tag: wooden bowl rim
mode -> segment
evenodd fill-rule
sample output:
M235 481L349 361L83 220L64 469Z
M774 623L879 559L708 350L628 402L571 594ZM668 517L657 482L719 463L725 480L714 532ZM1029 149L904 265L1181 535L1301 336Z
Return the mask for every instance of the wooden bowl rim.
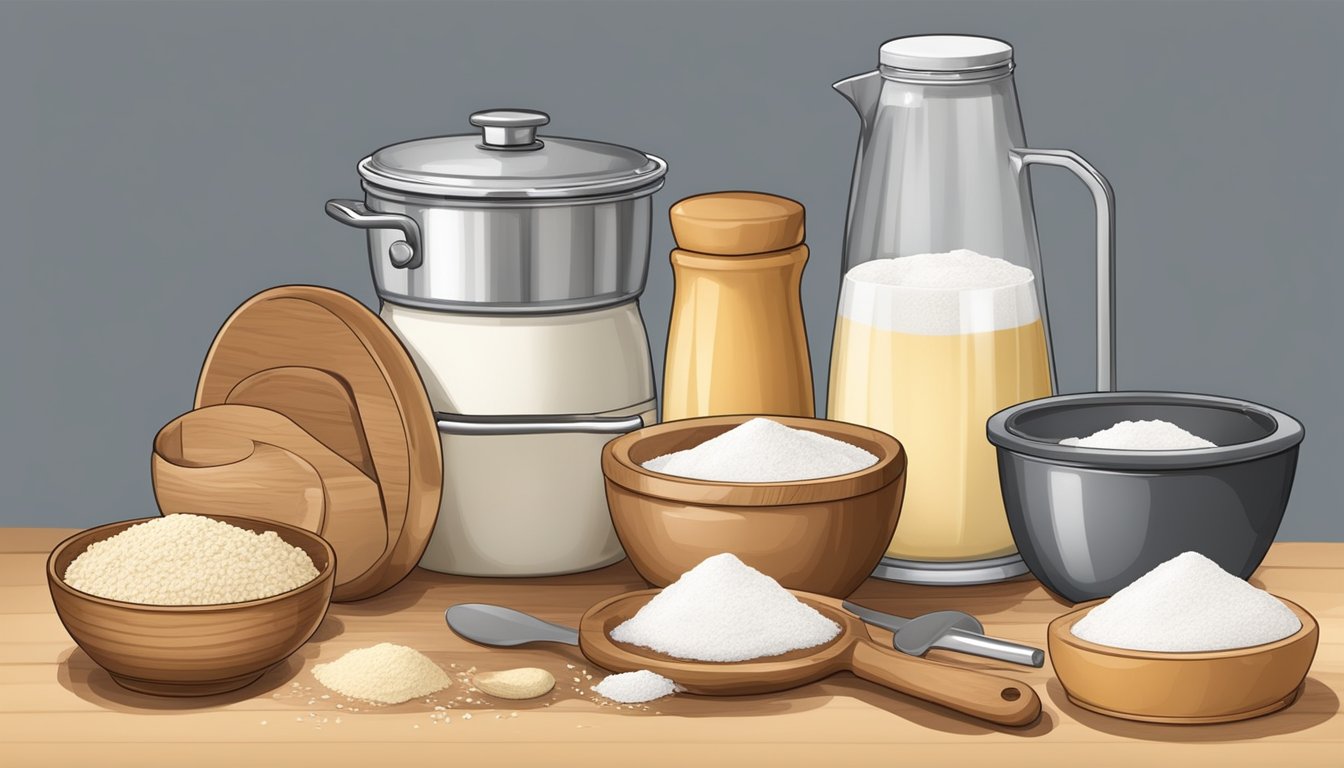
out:
M280 522L233 516L191 513L244 528L249 524L263 524L314 542L326 553L326 564L313 579L288 591L251 601L202 605L165 605L143 604L106 598L78 590L66 583L62 575L56 573L55 564L63 552L89 537L116 527L124 529L140 523L161 519L164 515L112 522L75 533L58 543L48 556L46 567L48 582L74 598L111 607L149 613L188 614L215 613L247 609L280 602L319 587L333 578L335 569L335 552L325 540L315 533ZM292 547L294 542L285 539Z
M717 506L768 507L833 501L865 495L889 486L904 476L907 466L906 450L900 441L887 433L865 426L831 419L763 414L700 417L660 423L639 429L611 440L603 448L603 472L607 480L632 492L657 498L703 504L701 491L712 488L723 494L712 503ZM800 480L776 482L731 482L694 479L648 470L630 458L630 451L646 439L673 433L708 427L726 426L730 429L755 418L766 418L795 429L803 429L830 436L841 435L861 438L882 446L885 453L873 465L847 474ZM759 503L759 489L794 489L788 500L770 504ZM856 491L854 485L856 480L861 484Z
M1313 616L1298 604L1275 594L1299 619L1301 626L1297 632L1278 640L1253 646L1213 651L1191 652L1171 652L1128 649L1104 645L1085 640L1074 635L1071 630L1074 624L1107 599L1098 599L1079 604L1073 609L1051 621L1047 629L1048 638L1054 640L1086 656L1093 655L1106 656L1133 660L1166 662L1205 661L1245 658L1270 653L1292 645L1307 641L1308 637L1317 637L1318 625Z

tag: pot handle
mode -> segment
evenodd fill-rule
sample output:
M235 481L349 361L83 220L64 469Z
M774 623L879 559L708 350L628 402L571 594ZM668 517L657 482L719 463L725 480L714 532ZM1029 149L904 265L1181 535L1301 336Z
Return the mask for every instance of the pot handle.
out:
M1097 303L1097 392L1103 392L1116 390L1115 363L1115 301L1114 243L1115 205L1113 191L1108 181L1097 170L1078 154L1068 150L1009 149L1014 168L1020 174L1031 164L1047 165L1065 168L1073 172L1088 188L1094 199L1096 217Z
M587 416L553 415L548 416L480 415L447 414L436 411L435 416L439 433L474 436L581 433L621 435L646 426L640 414L624 416Z
M371 211L364 202L346 199L332 199L327 202L325 208L327 214L334 219L349 226L364 229L395 229L402 232L404 239L393 242L388 249L388 256L393 267L400 269L414 269L420 267L423 261L421 231L417 222L412 218L401 214Z

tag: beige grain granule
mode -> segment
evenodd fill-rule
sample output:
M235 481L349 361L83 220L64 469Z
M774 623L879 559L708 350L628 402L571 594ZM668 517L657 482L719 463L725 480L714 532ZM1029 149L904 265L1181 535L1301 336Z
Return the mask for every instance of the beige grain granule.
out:
M545 694L552 690L555 684L555 679L548 671L538 668L520 668L494 672L477 673L474 683L485 693L498 698L516 700L536 698Z
M70 564L62 578L72 588L99 597L146 605L211 605L251 601L287 592L315 579L320 574L305 551L287 543L271 530L260 534L220 521L192 514L173 514L134 525L109 538L91 545Z

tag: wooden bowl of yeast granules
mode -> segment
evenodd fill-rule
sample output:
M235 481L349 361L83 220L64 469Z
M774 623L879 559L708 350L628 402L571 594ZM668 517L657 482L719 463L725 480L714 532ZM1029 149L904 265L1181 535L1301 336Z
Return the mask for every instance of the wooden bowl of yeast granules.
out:
M901 444L888 434L858 425L815 418L743 415L689 419L654 425L614 439L603 448L602 459L608 503L615 529L634 567L648 583L664 587L710 556L729 552L787 588L845 598L867 578L886 550L898 521L905 488L906 456ZM764 482L696 478L682 472L712 477L773 477Z
M170 696L204 696L244 688L309 640L325 616L332 592L335 558L331 547L316 534L276 522L221 516L177 514L108 524L76 534L57 545L47 561L47 578L56 612L74 641L121 686L139 692Z

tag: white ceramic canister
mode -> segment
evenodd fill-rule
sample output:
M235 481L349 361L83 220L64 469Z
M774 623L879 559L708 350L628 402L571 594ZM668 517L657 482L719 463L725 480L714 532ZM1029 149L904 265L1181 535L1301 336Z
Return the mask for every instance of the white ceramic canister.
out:
M444 488L435 530L420 565L435 571L474 576L543 576L583 571L615 563L624 557L608 513L600 464L600 448L615 436L657 421L650 358L644 327L635 301L615 307L583 313L507 317L442 313L384 304L382 315L407 346L421 374L438 420L444 461Z
M606 505L599 451L608 439L656 420L652 364L637 300L645 285L649 248L651 197L662 185L667 166L661 159L622 145L537 134L550 117L531 110L489 110L470 117L480 132L413 140L381 148L358 163L365 200L328 200L327 213L342 222L368 231L369 256L385 319L410 351L434 407L444 454L444 488L436 528L420 565L437 571L476 576L539 576L582 571L614 563L623 557Z

